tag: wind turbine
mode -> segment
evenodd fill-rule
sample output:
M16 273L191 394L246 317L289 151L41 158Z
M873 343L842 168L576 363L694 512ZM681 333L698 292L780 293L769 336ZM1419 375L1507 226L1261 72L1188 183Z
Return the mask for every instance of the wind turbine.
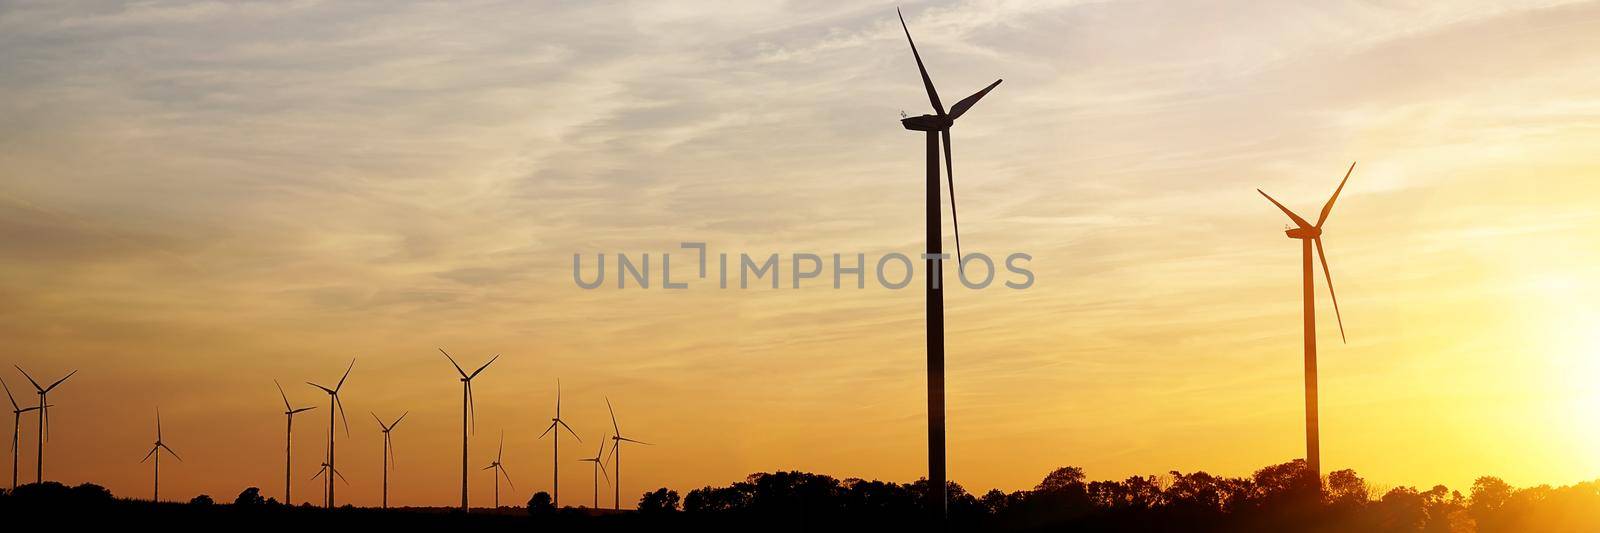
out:
M953 185L950 129L957 119L1003 80L998 80L981 90L959 101L946 112L912 39L903 17L897 9L901 24L910 45L931 104L936 113L901 119L903 127L908 130L926 132L926 186L925 223L928 254L927 264L926 337L927 350L929 441L929 476L936 517L942 521L946 516L946 480L944 400L944 318L942 278L942 245L939 182L940 143L943 147L945 172L950 193L953 226L957 250L956 261L959 270L961 262L959 229Z
M163 442L162 437L159 409L157 407L157 438L153 446L147 455L140 462L143 463L154 457L154 485L152 502L159 502L159 452L163 450L170 454L181 462L181 457Z
M1318 410L1315 309L1313 263L1313 247L1323 270L1339 325L1342 341L1346 340L1345 334L1321 239L1322 228L1355 165L1354 161L1346 174L1323 208L1316 223L1312 225L1258 188L1260 193L1281 210L1295 223L1296 227L1286 231L1287 237L1301 240L1302 258L1302 281L1305 391L1307 458L1308 469L1321 490Z
M553 442L553 491L552 504L555 508L559 508L559 448L560 432L558 426L565 430L581 443L581 439L560 416L561 407L560 382L558 378L558 386L556 408L556 414L551 423L539 438L543 439L545 435L555 431Z
M499 509L499 482L502 475L509 485L514 489L514 484L504 468L502 460L503 452L503 431L501 431L500 444L495 460L481 470L489 470L493 469L495 477L494 482L494 508Z
M619 427L613 409L607 397L606 401L614 428L614 433L611 438L613 445L610 453L615 459L613 471L617 472L613 485L614 491L614 509L620 510L620 446L622 442L629 442L644 445L650 445L652 444L621 436Z
M383 456L384 460L383 467L382 496L382 508L387 508L388 471L394 463L394 454L391 439L391 432L409 413L405 412L391 424L385 425L373 412L372 415L380 427L383 435Z
M14 424L13 439L11 445L11 452L13 456L13 462L11 486L11 490L15 490L18 484L18 471L20 448L20 419L23 413L40 409L39 405L26 408L20 408L10 390L8 385L5 385L3 380L0 380L0 386L3 386L10 402L13 408L14 418Z
M586 458L578 460L581 462L590 462L594 463L594 508L598 510L598 483L602 473L606 473L606 480L610 483L609 473L604 469L602 456L605 449L605 437L603 436L596 454L593 458Z
M316 408L313 406L297 408L291 406L280 384L274 380L282 398L286 409L284 413L287 419L286 434L286 446L285 451L286 455L285 470L285 495L284 504L293 506L291 477L292 473L292 437L293 415Z
M74 375L78 370L74 370L64 377L52 383L47 387L43 387L29 375L19 366L14 365L30 382L36 388L39 399L36 409L40 415L38 448L36 456L36 483L43 481L42 472L44 443L48 438L48 408L52 406L47 403L48 393Z
M327 444L326 467L333 470L337 475L335 456L335 433L336 428L334 415L336 411L343 422L347 437L349 436L348 422L339 396L339 392L353 367L355 360L354 357L347 370L333 389L328 388L308 381L307 384L322 390L330 396L329 427ZM326 507L331 509L335 506L334 489L335 485L332 481L332 475L326 481L325 496ZM338 476L342 478L342 473Z
M340 472L333 468L329 463L325 461L321 465L321 469L311 477L313 481L331 470L334 474L329 476L324 482L328 485L332 485L333 477L337 476L339 480L343 481L349 487L349 482ZM331 495L330 491L325 490L325 505L330 508L332 507Z
M463 512L468 511L468 448L467 441L469 429L475 434L475 410L473 405L472 386L472 380L497 359L499 354L494 355L490 360L473 372L469 374L462 369L447 352L441 349L439 351L444 354L461 376L460 380L463 384L463 431L462 464L461 507Z

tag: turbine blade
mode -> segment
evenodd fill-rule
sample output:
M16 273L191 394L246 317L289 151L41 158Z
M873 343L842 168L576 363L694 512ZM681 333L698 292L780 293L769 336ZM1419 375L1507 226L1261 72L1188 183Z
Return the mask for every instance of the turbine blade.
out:
M73 370L69 374L53 383L49 386L44 389L44 392L48 392L52 390L65 381L74 375L79 370Z
M1335 291L1331 279L1331 273L1328 266L1323 248L1323 244L1320 236L1314 239L1318 257L1321 263L1322 269L1325 275L1325 279L1329 289L1329 293L1333 303L1341 334L1341 341L1347 343L1344 329Z
M383 424L383 423L375 414L369 411L369 414L374 418L375 422L379 424L380 427L383 432L387 432L389 428Z
M556 413L556 419L559 420L560 419L561 405L561 394L560 379L558 378L557 396Z
M323 473L327 471L327 467L325 463L320 470L309 479L314 480L323 475Z
M183 461L179 455L168 446L166 444L162 444L159 446L181 462Z
M508 484L512 489L516 489L514 483L509 475L508 471L505 469L503 465L498 465L497 470L499 474L503 476Z
M945 116L946 112L938 96L935 88L921 58L904 20L903 14L897 7L897 14L899 18L913 52L920 73L931 103L937 112L939 116Z
M18 365L14 365L25 377L37 390L41 392L45 392L43 388L24 370Z
M475 407L474 396L472 393L472 388L470 379L467 380L465 386L467 394L468 407L467 410L470 424L470 432L475 435L476 430L475 421Z
M334 389L336 391L341 390L343 384L347 378L353 368L355 362L355 358L352 358L352 361L344 374L336 385Z
M607 396L606 401L607 405L614 428L614 435L620 435L620 431L615 415L614 410Z
M961 250L959 232L959 225L956 207L955 192L953 186L953 164L951 152L951 142L949 128L941 130L948 188L950 196L953 226L957 253L955 257L959 270L961 266Z
M336 469L332 469L335 475L348 486L350 484L348 480Z
M552 422L547 428L544 432L542 432L538 438L542 440L550 431L556 428L558 424L556 422Z
M503 455L503 429L500 436L498 451L497 452L496 463L500 462Z
M610 482L609 473L605 467L603 462L597 461L596 462L600 469L604 477L607 481L609 486Z
M1352 164L1347 171L1347 173L1340 183L1333 194L1325 205L1320 214L1316 227L1320 228L1328 217L1334 204L1353 170L1356 163L1352 161Z
M334 407L339 413L343 422L343 426L347 433L347 437L350 435L346 411L342 405L342 401L337 394L333 394L334 402Z
M581 443L582 441L580 436L564 421L558 419L557 422L563 427L576 439Z
M954 120L960 117L984 96L1004 80L998 80L982 90L967 97L958 102L951 108L950 112L951 120Z
M645 445L653 445L653 444L624 437L619 437L618 436L619 440Z
M484 467L480 470L489 470L495 467L494 463L489 465Z
M617 449L618 445L618 441L613 438L612 443L611 449L606 451L606 456L604 460L609 461L613 453L615 453Z
M444 351L440 347L439 351L447 357L447 358L458 371L463 378L467 377L466 373L448 353Z
M307 407L295 409L292 410L291 413L292 414L298 413L310 410L315 409L315 405L310 407Z
M500 354L495 354L491 359L468 376L468 379L472 379L492 364L498 358Z
M151 456L155 454L159 447L153 446L149 453L140 461L141 464L147 461Z
M599 447L597 450L596 459L598 460L604 452L605 448L605 437L604 434L599 442Z
M1260 189L1256 190L1287 215L1301 228L1307 228L1311 227L1309 223L1280 203L1272 197Z
M156 411L157 416L158 442L162 440L161 435L162 437L161 424L161 420L159 408L157 408Z
M279 391L287 412L288 411L292 411L293 409L288 400L285 393L277 379L273 379L275 385Z
M319 389L329 394L333 394L334 390L328 388L308 381L305 383Z
M389 430L395 428L409 413L409 411L405 412L391 424L390 423Z
M7 396L12 406L14 411L21 409L16 402L14 397L9 389L9 386L4 383L3 379L0 379L0 386L3 386Z

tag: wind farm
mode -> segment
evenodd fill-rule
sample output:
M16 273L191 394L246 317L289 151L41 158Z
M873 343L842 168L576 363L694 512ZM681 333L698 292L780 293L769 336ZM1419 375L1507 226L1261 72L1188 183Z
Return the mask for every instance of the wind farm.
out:
M0 528L192 530L1262 532L1307 533L1558 533L1600 531L1600 275L1600 214L1598 2L1353 2L1210 4L1126 2L720 3L241 3L170 0L159 2L17 2L0 9L0 334L7 342L0 379L13 415L9 484L0 486ZM963 144L959 203L953 158Z

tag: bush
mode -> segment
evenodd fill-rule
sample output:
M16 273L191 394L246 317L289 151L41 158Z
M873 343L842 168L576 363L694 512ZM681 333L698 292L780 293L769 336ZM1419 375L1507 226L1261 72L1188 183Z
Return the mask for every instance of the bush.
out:
M541 491L534 494L527 503L529 514L546 514L554 511L553 499L549 493Z
M638 505L638 509L642 512L646 513L677 512L681 498L677 492L664 488L660 488L654 491L644 493Z
M189 505L202 506L210 506L215 504L213 498L206 494L202 494L195 497L189 501Z
M265 505L265 499L261 496L259 487L249 487L241 492L235 500L233 505L243 507Z

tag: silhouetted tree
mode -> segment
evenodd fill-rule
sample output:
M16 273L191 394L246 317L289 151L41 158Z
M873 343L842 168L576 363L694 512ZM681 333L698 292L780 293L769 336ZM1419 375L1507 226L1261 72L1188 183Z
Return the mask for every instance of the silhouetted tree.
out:
M552 497L548 492L540 491L534 494L527 503L528 512L531 514L546 514L555 511Z
M638 510L646 513L677 512L680 502L680 498L678 492L665 488L660 488L654 491L644 493L638 504Z
M189 505L204 506L210 506L215 504L213 498L205 494L200 494L189 501Z
M248 507L264 505L265 501L260 494L260 489L256 487L248 487L239 494L234 501L234 506L244 507Z

